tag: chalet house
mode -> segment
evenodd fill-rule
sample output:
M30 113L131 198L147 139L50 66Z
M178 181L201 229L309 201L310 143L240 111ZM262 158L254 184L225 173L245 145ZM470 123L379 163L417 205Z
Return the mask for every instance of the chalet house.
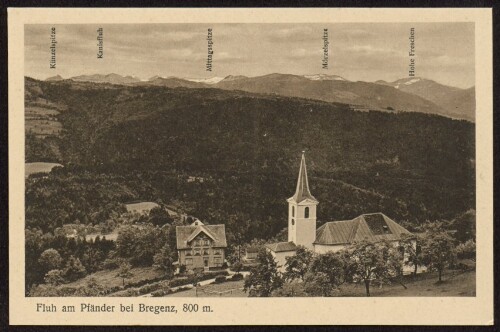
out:
M212 268L222 267L225 260L225 250L227 246L225 230L225 225L204 225L201 221L197 220L189 226L176 226L176 238L179 261L179 265L185 265L187 270L192 270L198 268L202 268L205 270Z
M303 153L301 162L295 195L287 199L288 205L288 242L283 242L267 244L266 248L274 258L282 272L287 258L296 254L297 246L301 245L312 251L322 254L330 251L336 252L355 242L366 240L374 242L379 242L385 240L397 245L403 234L412 234L383 213L377 213L363 214L351 220L328 222L316 229L316 208L319 202L310 192L308 182L305 158Z

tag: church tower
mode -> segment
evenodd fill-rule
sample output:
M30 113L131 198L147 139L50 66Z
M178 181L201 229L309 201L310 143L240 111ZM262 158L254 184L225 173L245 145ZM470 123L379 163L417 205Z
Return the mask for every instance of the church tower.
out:
M295 194L287 200L289 206L288 231L288 241L294 242L297 245L301 245L313 251L313 243L316 238L316 209L318 202L310 192L308 182L304 151L302 155L297 185Z

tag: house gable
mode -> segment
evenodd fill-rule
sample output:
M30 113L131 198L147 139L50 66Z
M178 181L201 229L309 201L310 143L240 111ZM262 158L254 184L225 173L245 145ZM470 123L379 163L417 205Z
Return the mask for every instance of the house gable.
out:
M190 249L192 246L192 241L196 239L199 236L205 236L211 239L212 243L211 244L212 247L226 248L227 244L225 230L225 225L222 224L218 225L209 225L187 226L176 226L176 242L178 250L186 249Z

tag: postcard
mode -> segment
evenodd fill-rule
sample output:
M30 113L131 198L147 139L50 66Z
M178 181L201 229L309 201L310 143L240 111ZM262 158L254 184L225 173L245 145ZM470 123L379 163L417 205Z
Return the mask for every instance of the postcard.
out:
M10 322L15 325L224 325L493 325L493 249L492 22L491 9L279 9L177 8L153 9L11 8L8 12L9 54L9 154Z

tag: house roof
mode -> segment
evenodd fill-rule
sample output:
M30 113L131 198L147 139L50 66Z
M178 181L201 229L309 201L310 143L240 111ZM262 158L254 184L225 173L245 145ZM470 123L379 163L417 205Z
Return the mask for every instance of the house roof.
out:
M192 241L201 233L204 233L214 241L213 246L216 247L227 247L225 228L225 224L221 224L217 225L209 225L187 226L176 226L176 233L177 249L186 249L191 248L190 243Z
M305 155L303 151L297 183L296 191L294 195L288 200L294 200L297 204L307 199L317 203L317 199L310 193L308 182L307 172L305 160Z
M411 234L410 232L382 213L373 213L369 214L364 214L351 220L337 221L328 222L317 229L316 238L314 244L327 245L350 244L354 242L365 240L376 242L384 240L392 241L400 239L402 234Z
M197 225L195 229L188 238L187 241L188 243L195 239L200 233L204 233L214 241L216 241L216 239L215 237L209 229L202 224L203 225Z
M280 242L276 243L266 244L266 248L267 248L275 252L281 252L292 251L296 251L297 249L297 247L294 242Z

